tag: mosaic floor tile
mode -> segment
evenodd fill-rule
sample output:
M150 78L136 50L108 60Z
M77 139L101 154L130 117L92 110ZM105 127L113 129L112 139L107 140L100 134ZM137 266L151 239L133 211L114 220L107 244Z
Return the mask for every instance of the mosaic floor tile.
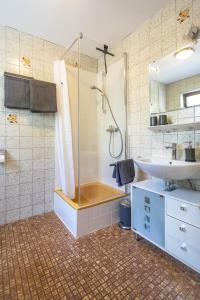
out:
M116 225L106 228L76 241L54 214L50 213L43 216L33 217L29 219L0 227L0 299L6 300L19 299L61 299L72 300L104 299L108 300L113 299L147 300L164 299L189 300L200 299L200 276L171 257L144 240L136 241L135 234L130 231L123 231Z

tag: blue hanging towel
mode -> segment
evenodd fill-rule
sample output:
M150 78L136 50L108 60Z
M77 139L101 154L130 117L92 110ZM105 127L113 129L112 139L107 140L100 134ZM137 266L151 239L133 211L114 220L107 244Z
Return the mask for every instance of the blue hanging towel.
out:
M114 168L112 177L116 179L116 181L119 187L129 183L133 182L135 176L135 172L134 163L133 159L128 159L120 161L119 161L114 164L110 165L115 167Z

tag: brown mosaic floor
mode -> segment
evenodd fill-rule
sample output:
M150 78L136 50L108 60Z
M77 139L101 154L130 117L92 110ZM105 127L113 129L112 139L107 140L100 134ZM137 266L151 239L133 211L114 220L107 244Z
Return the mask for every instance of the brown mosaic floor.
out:
M136 242L133 232L120 230L117 225L102 230L76 241L56 217L53 213L44 216L34 217L27 220L0 227L1 254L0 259L0 299L98 299L182 299L186 300L195 299L200 299L200 276L190 270L143 240Z

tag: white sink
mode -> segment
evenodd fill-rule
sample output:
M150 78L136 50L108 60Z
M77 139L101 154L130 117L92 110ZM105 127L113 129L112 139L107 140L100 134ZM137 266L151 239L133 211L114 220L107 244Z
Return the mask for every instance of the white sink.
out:
M136 165L143 171L149 174L154 177L160 178L166 180L175 180L196 179L200 179L200 162L189 162L174 160L168 160L157 158L145 159L141 158L137 158L135 161Z

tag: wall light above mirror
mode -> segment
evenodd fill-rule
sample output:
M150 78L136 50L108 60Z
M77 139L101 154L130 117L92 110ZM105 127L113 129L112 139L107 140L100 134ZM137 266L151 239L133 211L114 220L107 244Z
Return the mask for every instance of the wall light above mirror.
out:
M178 110L187 107L195 106L200 104L200 40L195 42L197 43L192 43L183 48L164 57L159 60L152 62L149 67L149 74L150 96L150 113L152 114L165 113L169 111Z
M192 47L185 47L175 52L175 55L176 59L184 60L190 58L195 52L194 48Z

